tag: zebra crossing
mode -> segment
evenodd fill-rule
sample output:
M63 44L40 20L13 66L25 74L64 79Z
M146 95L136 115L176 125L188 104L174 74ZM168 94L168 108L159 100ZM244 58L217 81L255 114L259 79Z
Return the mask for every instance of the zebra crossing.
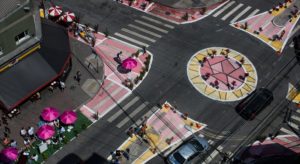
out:
M222 21L227 21L228 19L231 24L240 20L247 19L245 18L251 17L259 13L260 10L259 9L255 9L242 3L238 3L235 1L231 1L227 3L222 7L212 13L212 16L216 18L217 17L221 18Z
M147 117L147 118L151 116L157 109L158 111L158 107L155 106L150 108L149 106L149 102L145 102L138 96L130 95L129 97L120 104L121 108L119 107L114 108L104 119L110 123L114 126L120 129L127 129L134 124L135 125L141 125L143 121L143 118Z
M299 132L300 130L300 110L295 110L297 111L292 111L290 117L290 118L287 124L291 127L285 126L281 127L280 130L280 134L292 135L296 135L295 134L291 128Z
M171 24L171 23L156 17L149 16L145 16L143 15L126 26L119 31L113 34L113 38L114 37L125 42L128 42L139 47L144 47L142 46L148 47L159 39L163 37L165 35L171 30L175 28L175 24Z

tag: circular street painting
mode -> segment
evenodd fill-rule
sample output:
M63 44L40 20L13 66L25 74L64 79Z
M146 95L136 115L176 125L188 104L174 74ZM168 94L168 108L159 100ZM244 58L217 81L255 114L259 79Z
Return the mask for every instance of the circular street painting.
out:
M249 59L245 56L231 49L222 47L213 47L205 49L198 52L192 56L188 63L187 70L188 77L193 86L201 93L206 96L212 99L222 101L236 101L241 99L245 97L249 94L256 88L257 82L257 74L254 66Z

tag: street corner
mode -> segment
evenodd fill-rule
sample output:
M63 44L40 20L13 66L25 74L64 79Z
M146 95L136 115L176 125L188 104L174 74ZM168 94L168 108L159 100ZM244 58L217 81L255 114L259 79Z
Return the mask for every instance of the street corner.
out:
M194 87L197 90L203 95L214 100L226 102L241 100L253 91L255 90L257 83L258 79L256 70L254 66L250 60L244 55L234 50L228 48L222 47L211 47L199 51L192 56L189 61L187 65L187 72L188 78L191 83Z
M128 163L145 163L164 151L166 151L174 146L179 144L190 136L206 127L206 124L196 121L188 117L188 113L182 113L170 104L167 102L162 105L162 107L156 111L148 118L144 122L140 127L130 128L127 133L130 137L116 150L129 151L130 160L124 160ZM113 160L112 155L107 159Z
M299 4L294 4L294 2L288 0L283 3L279 3L279 5L273 8L268 11L262 13L231 24L235 28L243 31L257 38L275 50L278 55L281 54L286 44L292 33L292 32L300 17L300 14L297 5Z

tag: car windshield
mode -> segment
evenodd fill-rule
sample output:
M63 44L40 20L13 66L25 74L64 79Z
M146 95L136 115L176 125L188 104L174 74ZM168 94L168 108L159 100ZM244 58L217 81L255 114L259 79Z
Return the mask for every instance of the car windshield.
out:
M174 157L178 162L183 164L185 162L185 158L178 152L176 152L175 154L174 152Z
M190 142L195 148L198 152L200 152L204 149L203 146L198 142L200 141L195 140L191 140Z

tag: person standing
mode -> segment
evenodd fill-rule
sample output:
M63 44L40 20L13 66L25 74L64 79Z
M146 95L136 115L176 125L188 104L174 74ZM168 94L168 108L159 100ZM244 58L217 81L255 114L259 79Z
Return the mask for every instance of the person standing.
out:
M65 87L66 87L64 82L62 81L60 81L60 88L62 92L64 91Z
M24 138L27 136L27 132L25 128L23 126L20 131L20 135Z

